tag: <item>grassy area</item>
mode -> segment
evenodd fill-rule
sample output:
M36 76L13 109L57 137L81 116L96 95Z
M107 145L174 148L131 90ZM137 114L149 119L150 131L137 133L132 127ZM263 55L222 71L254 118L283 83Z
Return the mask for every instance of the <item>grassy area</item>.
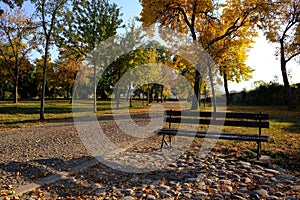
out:
M300 109L294 110L289 110L284 107L269 107L247 106L229 106L226 110L238 112L247 112L256 113L261 112L270 114L270 129L262 131L265 134L270 134L270 142L262 144L262 154L270 156L274 159L273 162L296 173L299 173L300 165ZM15 128L19 128L36 125L40 124L39 119L39 108L40 106L38 101L25 101L16 105L9 102L0 102L0 130ZM72 105L69 101L59 100L50 100L46 102L45 112L46 122L68 121L73 119ZM247 158L255 157L256 153L256 143L252 142L225 141L219 140L216 150L228 154L235 154L236 156L249 157ZM113 108L114 110L116 106L114 102L112 106L111 101L99 101L97 105L98 112L97 115L102 115L111 114ZM147 110L146 102L138 101L133 102L134 107L129 109L131 113L138 113ZM92 109L92 101L77 103L73 106L84 112ZM120 106L120 112L125 111L129 108L129 104L127 101L123 101ZM237 131L249 133L250 129L244 128ZM257 130L252 131L256 132Z
M8 129L13 128L21 128L41 124L39 121L40 105L40 101L22 101L17 104L10 102L0 102L0 130ZM74 108L81 113L89 112L93 111L93 101L85 101L77 102L72 105L69 100L47 100L45 104L45 114L46 122L53 122L69 120L73 120L73 108ZM97 115L111 114L113 109L117 108L115 102L111 103L111 101L97 101ZM134 101L133 103L134 107L131 109L137 112L141 109L148 107L141 101ZM121 101L120 108L121 111L129 108L129 103L126 101Z
M294 110L289 110L284 107L272 107L244 106L229 106L227 110L238 112L247 112L256 113L261 112L266 113L270 115L270 129L263 129L263 134L267 134L270 135L270 141L262 143L262 154L267 155L273 158L273 163L274 163L286 169L288 169L299 175L300 163L300 109ZM226 141L219 141L219 150L225 153L229 153L230 152L238 156L254 158L256 156L256 152L257 144L253 142L240 142L236 141L230 142ZM247 132L252 131L253 133L257 133L257 130L253 130L244 128L241 132Z

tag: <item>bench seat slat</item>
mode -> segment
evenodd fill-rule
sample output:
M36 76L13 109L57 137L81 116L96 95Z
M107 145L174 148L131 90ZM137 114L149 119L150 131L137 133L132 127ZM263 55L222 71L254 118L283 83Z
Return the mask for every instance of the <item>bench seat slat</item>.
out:
M169 110L164 114L169 115L176 116L201 117L211 117L213 116L217 118L234 118L238 119L242 118L244 119L248 119L259 120L257 119L265 120L269 120L269 116L268 114L258 113L259 114L251 113L242 113L224 112L215 112L217 113L209 112L201 112L183 111L171 111Z
M171 129L162 129L157 132L159 135L166 134L164 135L179 136L184 136L202 138L220 139L229 140L236 140L249 141L253 141L268 142L269 140L269 135L246 134L223 133L214 133L208 132L210 133L202 132L196 132L183 130Z
M269 128L269 122L264 122L250 121L246 121L228 120L219 120L201 119L183 118L177 118L179 117L173 118L166 117L164 122L173 123L195 124L212 125L227 126L246 127L252 127Z

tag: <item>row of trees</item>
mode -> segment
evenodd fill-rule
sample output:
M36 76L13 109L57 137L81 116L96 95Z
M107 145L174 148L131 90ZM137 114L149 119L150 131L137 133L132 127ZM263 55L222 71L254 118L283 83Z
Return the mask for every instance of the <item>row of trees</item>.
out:
M210 85L212 91L213 99L216 99L214 89L215 75L222 76L227 97L229 97L228 81L238 81L250 79L253 69L245 64L247 57L247 52L256 36L258 30L263 30L268 40L279 44L278 55L280 59L282 74L290 108L295 106L292 96L286 71L286 66L289 61L296 58L300 53L300 16L300 6L298 1L294 0L275 1L249 0L238 1L232 0L223 1L173 0L156 1L150 0L139 0L143 8L140 19L144 27L148 27L157 25L168 28L182 34L189 38L187 44L196 44L202 47L210 56L213 61L207 65L208 76L201 71L201 63L195 64L189 59L169 51L156 43L150 43L142 45L143 33L136 29L134 23L128 25L125 34L120 37L116 37L113 42L122 46L136 45L134 50L122 56L113 57L105 62L112 64L105 71L101 71L101 67L97 60L97 55L93 55L99 43L116 34L117 29L124 27L119 7L115 4L111 4L108 0L60 0L56 1L46 0L30 0L35 7L35 13L31 16L27 16L21 9L13 9L9 11L2 10L0 25L0 85L3 98L6 90L14 88L14 100L17 104L19 94L24 97L40 96L41 104L40 119L44 120L45 95L64 94L69 97L73 88L74 80L79 69L83 67L89 72L88 81L81 80L85 83L90 81L93 85L93 91L88 92L94 94L94 111L96 112L97 87L98 94L104 97L110 95L113 87L117 98L123 88L119 88L117 83L126 71L144 63L156 63L171 66L180 74L186 77L193 87L196 96L193 100L192 109L198 109L200 94ZM55 45L59 50L60 55L57 61L51 61L49 53L50 48ZM1 0L12 8L21 5L24 1L14 0ZM34 52L40 52L41 58L34 61L29 59ZM175 49L178 42L165 35L166 39ZM96 80L99 73L103 74L98 83ZM88 57L93 57L88 64L84 62ZM163 93L164 89L161 85L159 90ZM191 95L189 90L186 94Z
M106 23L109 28L104 30L110 35L114 35L116 28L112 31L110 23L117 22L112 17L106 21L102 20L99 24L87 20L86 24L80 23L81 27L76 31L71 28L80 22L75 22L74 8L64 10L64 16L68 24L63 24L57 23L55 29L59 29L54 36L54 41L59 47L59 56L57 60L52 61L50 55L46 55L39 59L32 61L29 60L32 49L39 49L42 53L47 51L38 48L43 45L43 41L36 33L38 28L31 18L27 17L22 10L16 9L13 14L10 12L4 12L1 16L2 28L9 30L1 32L10 41L12 37L22 45L17 45L13 42L9 43L4 43L5 37L3 39L0 58L1 62L0 82L2 99L13 90L14 103L17 103L19 97L26 98L34 98L43 95L50 98L63 97L69 98L72 94L73 89L76 76L79 70L84 71L88 76L83 75L79 82L85 86L85 93L80 95L84 97L90 96L94 92L96 92L96 97L108 98L112 93L114 87L118 87L117 82L128 70L145 63L155 63L170 60L170 55L166 56L165 50L156 43L148 43L143 45L142 41L145 35L141 30L135 26L134 22L129 23L126 27L125 33L119 37L114 37L114 45L120 47L125 45L131 49L135 48L137 49L117 57L112 57L105 62L112 64L104 71L100 71L102 75L93 92L90 90L91 84L95 84L95 78L99 73L99 66L96 62L94 53L97 52L97 44L106 38L98 36ZM141 86L137 91L134 91L136 95L150 93L151 95L157 93L159 86L155 84ZM117 93L118 99L121 93L125 93L127 88L120 87ZM25 27L33 32L23 29L17 32L18 28L11 28L13 24L18 27ZM94 32L90 31L91 29L90 24L97 25ZM167 96L166 91L160 90L160 96ZM118 49L112 49L107 46L107 51L118 51ZM25 25L21 25L22 22L31 23L30 26ZM31 38L24 37L23 33L28 34ZM97 14L103 16L103 10ZM96 7L103 5L99 3ZM89 63L85 62L88 60L92 61ZM82 9L78 4L78 9ZM94 19L94 21L99 21L99 19ZM84 32L84 30L89 30L89 32ZM15 74L20 74L17 76L12 76ZM84 16L87 18L87 12ZM80 10L80 14L84 13ZM106 18L102 16L98 18ZM18 39L15 35L19 35ZM43 58L47 56L47 60ZM102 54L106 52L101 51Z
M249 105L270 106L268 105L278 106L285 105L286 103L286 96L285 89L283 85L278 83L277 80L274 80L269 82L259 81L254 82L254 89L249 91L243 90L242 92L236 93L231 94L232 103L235 103ZM300 92L300 87L299 89L300 84L293 84L291 87L292 92L298 106L300 104L300 100L299 96Z
M0 29L1 39L1 66L13 77L15 90L14 100L17 104L18 98L18 93L20 69L23 64L29 59L29 54L32 49L37 49L42 55L42 66L41 103L40 119L44 120L45 97L47 86L47 71L54 69L49 64L48 58L50 58L49 51L54 44L64 52L68 59L74 59L77 61L88 54L95 48L95 45L109 37L116 34L116 30L121 26L122 21L120 18L121 14L119 9L116 4L111 4L106 0L87 0L83 1L71 0L60 0L56 1L48 0L31 0L36 9L33 16L29 18L19 10L15 10L11 12L2 12ZM15 2L19 6L22 2L20 1L3 1L13 8ZM96 93L96 81L94 89L94 93ZM93 75L96 76L96 68ZM7 84L6 80L3 85ZM13 61L14 65L10 65ZM38 67L36 66L36 72Z

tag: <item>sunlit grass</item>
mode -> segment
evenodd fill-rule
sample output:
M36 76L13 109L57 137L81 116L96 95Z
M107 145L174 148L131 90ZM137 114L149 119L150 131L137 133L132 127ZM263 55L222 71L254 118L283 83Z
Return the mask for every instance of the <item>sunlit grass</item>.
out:
M40 101L22 101L17 104L10 102L0 102L0 130L8 129L13 128L19 128L31 126L41 124L39 120L40 116ZM45 104L45 116L46 122L54 122L68 120L72 120L74 116L83 116L92 114L95 115L93 112L93 100L77 101L72 104L69 100L48 100ZM122 100L119 106L119 112L130 110L130 112L138 112L142 109L148 108L147 104L140 101L133 101L133 107L131 108L128 101ZM116 111L116 103L112 101L97 101L97 114L98 116L102 115L111 114L114 108Z

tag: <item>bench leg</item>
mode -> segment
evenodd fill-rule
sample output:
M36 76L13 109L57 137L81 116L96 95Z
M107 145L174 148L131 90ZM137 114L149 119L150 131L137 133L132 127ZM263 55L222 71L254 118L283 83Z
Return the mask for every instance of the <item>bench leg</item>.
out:
M167 143L167 141L165 139L165 134L163 134L161 145L161 149L162 149L164 144L170 147L171 147L171 137L169 134L169 143Z
M261 156L261 142L257 142L258 145L257 150L257 160L259 160Z
M163 147L164 142L165 144L165 134L163 134L161 145L161 150Z

